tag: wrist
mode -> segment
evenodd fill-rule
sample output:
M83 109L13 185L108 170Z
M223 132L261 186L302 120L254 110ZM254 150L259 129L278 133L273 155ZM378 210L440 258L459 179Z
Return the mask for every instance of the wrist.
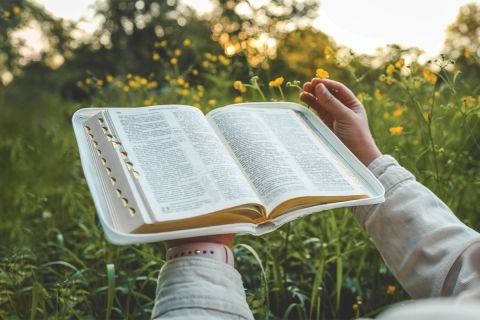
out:
M205 242L189 242L181 244L169 248L166 253L166 261L174 260L178 258L189 257L201 257L214 260L225 263L233 267L234 267L234 258L233 253L229 246L221 243Z
M206 242L211 243L215 243L222 244L230 248L231 248L234 240L235 234L223 234L221 235L213 235L197 237L178 239L167 241L166 244L167 249L177 246L190 243Z
M373 161L382 155L382 154L376 146L374 146L366 150L365 150L360 154L357 156L362 163L367 167Z

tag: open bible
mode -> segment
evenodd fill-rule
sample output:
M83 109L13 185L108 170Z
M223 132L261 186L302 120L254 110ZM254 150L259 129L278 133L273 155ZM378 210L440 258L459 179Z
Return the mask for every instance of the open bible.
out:
M206 115L195 107L180 105L165 105L137 108L81 109L72 117L85 174L108 239L116 243L144 242L219 233L242 232L261 234L275 229L282 224L299 216L333 207L377 203L383 201L383 188L367 170L310 110L297 104L277 102L239 104L215 109Z

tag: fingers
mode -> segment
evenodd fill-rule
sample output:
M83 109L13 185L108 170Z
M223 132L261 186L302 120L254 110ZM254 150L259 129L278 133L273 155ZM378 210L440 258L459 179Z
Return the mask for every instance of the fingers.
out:
M345 119L351 115L352 111L342 102L335 96L333 95L322 81L315 86L315 95L317 99L318 104L325 110L329 113L337 120Z
M313 85L314 89L318 84L322 84L339 100L346 106L350 108L355 107L362 104L360 102L350 89L340 82L328 79L313 78L310 83L309 87L310 89Z
M318 100L312 93L303 91L300 95L300 100L304 102L315 110L316 110L320 118L323 120L327 113L327 111L322 108Z
M308 92L314 95L315 95L315 86L319 84L320 83L322 79L318 78L313 78L310 82L306 82L303 87L304 91Z

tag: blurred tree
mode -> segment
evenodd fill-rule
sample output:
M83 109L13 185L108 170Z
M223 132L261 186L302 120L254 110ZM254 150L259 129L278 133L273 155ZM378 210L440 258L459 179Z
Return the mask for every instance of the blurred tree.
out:
M451 57L457 59L458 68L464 66L468 66L468 68L462 68L467 73L466 76L475 76L479 74L480 70L479 64L477 63L480 56L480 3L472 3L461 7L455 22L448 27L446 33L446 38L444 47L444 51Z
M200 22L196 17L194 12L189 7L174 0L141 0L137 1L121 0L108 0L104 2L98 2L96 6L97 14L103 20L92 45L94 49L103 48L108 68L111 72L123 74L129 72L147 73L152 71L151 64L153 50L159 55L159 59L167 59L166 45L161 41L173 42L180 46L186 35L196 35L200 41L195 42L195 46L203 43L208 47L210 39L204 35L210 31L207 22Z
M303 79L309 79L313 77L315 73L315 68L321 67L330 70L335 67L336 61L336 53L337 49L335 43L329 36L322 32L309 28L297 30L282 35L279 41L278 60L273 63L272 69L283 69L286 76L291 76L287 72L292 72L293 77L300 77Z
M295 30L300 26L307 26L317 14L319 2L310 0L303 1L295 0L280 0L268 1L257 4L246 0L214 0L214 9L211 17L212 33L212 38L220 43L228 56L241 51L245 52L251 65L255 66L265 61L266 58L275 58L277 46L277 39L282 33Z
M55 18L49 14L40 5L28 0L16 0L12 1L0 0L0 77L8 74L11 76L21 74L22 67L29 63L32 59L39 61L51 66L57 66L62 63L65 58L71 56L72 46L72 39L70 34L74 27L72 23L64 20ZM30 28L37 31L42 35L42 39L44 43L43 47L33 55L27 49L30 45L22 35L26 28Z

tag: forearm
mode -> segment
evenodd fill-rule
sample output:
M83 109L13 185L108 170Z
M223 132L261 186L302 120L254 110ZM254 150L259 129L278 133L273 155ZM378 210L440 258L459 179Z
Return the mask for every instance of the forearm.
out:
M452 285L445 282L447 278L451 281L456 281L449 273L456 262L465 250L480 240L479 234L461 223L444 203L425 187L416 181L413 175L401 166L392 158L388 156L383 156L370 163L369 168L379 179L386 189L386 201L378 205L357 207L352 210L355 217L371 236L390 269L412 297L417 298L455 294L449 289Z
M190 256L175 259L165 263L160 272L158 280L155 305L152 314L153 319L161 318L190 319L201 317L213 319L254 319L246 301L245 294L240 274L232 267L224 263L207 258Z

